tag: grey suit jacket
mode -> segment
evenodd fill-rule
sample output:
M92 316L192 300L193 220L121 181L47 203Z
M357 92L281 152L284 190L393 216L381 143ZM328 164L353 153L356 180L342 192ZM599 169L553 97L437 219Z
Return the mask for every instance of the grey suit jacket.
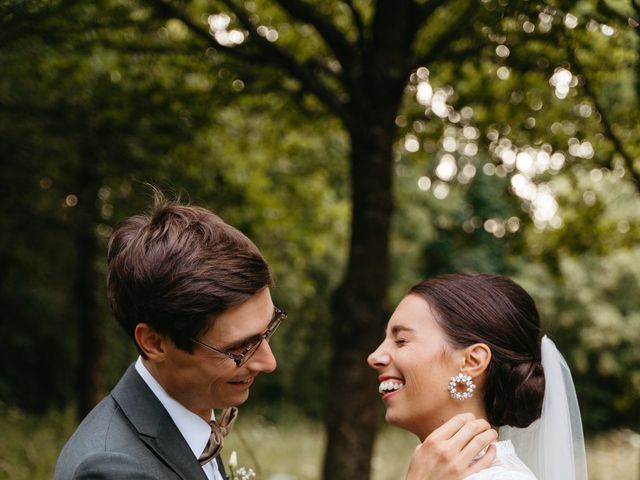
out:
M131 365L111 393L96 406L82 422L64 447L58 459L55 472L55 480L82 479L161 479L206 480L206 476L190 448L161 403ZM226 478L221 462L217 457L218 466L224 478Z

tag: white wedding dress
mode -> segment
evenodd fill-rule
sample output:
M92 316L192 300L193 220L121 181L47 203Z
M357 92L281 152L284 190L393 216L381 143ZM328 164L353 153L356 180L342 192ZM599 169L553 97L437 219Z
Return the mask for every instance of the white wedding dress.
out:
M516 454L513 443L509 440L495 442L496 452L496 457L490 467L468 477L464 480L537 480L535 476Z

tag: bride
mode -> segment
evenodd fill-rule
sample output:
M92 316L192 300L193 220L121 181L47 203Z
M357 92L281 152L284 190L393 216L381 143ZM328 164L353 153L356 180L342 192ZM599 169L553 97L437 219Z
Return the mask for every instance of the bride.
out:
M499 439L491 449L492 462L479 471L469 468L467 480L587 480L585 451L578 405L569 370L563 358L549 338L541 335L539 317L534 301L519 285L504 276L485 274L453 274L428 279L414 286L398 306L389 321L384 341L368 358L368 364L379 372L379 390L386 408L386 422L415 433L424 445L457 415L465 413L487 421L499 431Z

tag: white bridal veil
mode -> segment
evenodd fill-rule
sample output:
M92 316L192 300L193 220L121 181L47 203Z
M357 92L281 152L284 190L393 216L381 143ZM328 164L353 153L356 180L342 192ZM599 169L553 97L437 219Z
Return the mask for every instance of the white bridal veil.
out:
M501 426L499 434L500 440L511 440L520 459L529 467L539 480L588 480L586 458L580 412L571 374L566 362L552 341L545 334L541 343L542 364L545 377L545 390L541 417L528 427L523 429Z

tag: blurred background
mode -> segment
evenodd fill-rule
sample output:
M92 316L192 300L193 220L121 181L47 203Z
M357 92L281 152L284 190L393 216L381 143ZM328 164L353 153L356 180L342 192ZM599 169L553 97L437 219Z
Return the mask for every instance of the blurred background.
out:
M400 431L383 427L375 376L364 360L381 338L388 315L410 285L429 275L464 270L497 272L515 277L536 299L545 328L564 353L573 370L587 435L591 479L640 479L640 97L640 6L634 0L518 1L494 0L219 0L0 0L0 139L2 200L0 215L0 479L51 478L57 454L83 415L110 390L136 353L109 313L105 299L105 252L110 233L123 217L141 212L151 201L146 181L209 208L253 239L271 263L276 281L274 300L291 319L272 341L279 361L278 373L260 378L225 451L238 450L240 464L254 468L261 479L394 479L403 477L416 439Z

